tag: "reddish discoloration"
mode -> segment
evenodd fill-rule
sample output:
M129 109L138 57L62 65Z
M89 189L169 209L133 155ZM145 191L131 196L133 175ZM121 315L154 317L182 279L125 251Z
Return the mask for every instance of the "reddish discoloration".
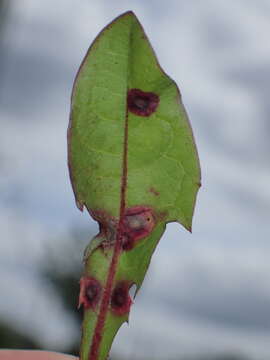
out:
M117 284L112 293L111 300L111 308L113 312L114 313L119 316L126 314L130 311L130 307L132 303L131 297L130 297L129 293L129 289L131 284L128 282L124 281Z
M130 208L126 210L123 223L122 232L122 248L125 250L131 250L134 246L137 241L147 236L153 229L155 225L155 218L151 209L147 207L137 206L136 207Z
M155 112L159 103L159 97L158 95L151 92L145 92L139 89L131 89L128 91L127 102L128 106L128 110L137 115L146 117L150 116L153 112Z
M158 196L161 194L153 187L150 187L149 189L149 193L150 191L153 195Z
M82 277L80 281L80 287L79 302L78 306L79 308L82 304L83 305L85 309L94 308L97 304L100 298L102 290L102 286L101 285L95 278L89 277Z

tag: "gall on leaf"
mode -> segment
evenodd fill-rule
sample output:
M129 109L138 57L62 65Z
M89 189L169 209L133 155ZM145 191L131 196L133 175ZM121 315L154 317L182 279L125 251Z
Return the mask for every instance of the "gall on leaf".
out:
M159 96L154 93L150 92L145 92L139 89L131 89L128 91L127 102L128 106L128 110L133 113L140 116L146 117L150 116L153 112L155 112L159 103Z
M129 289L131 286L130 282L124 281L122 281L116 285L112 293L111 300L111 309L113 313L119 316L121 316L129 313L132 302L131 298L129 294Z
M85 309L94 308L97 304L101 296L102 288L101 284L95 278L91 277L82 277L80 280L80 288L79 301L78 308L82 305L83 305Z
M122 246L123 250L131 250L134 246L137 241L145 237L150 234L153 229L155 225L155 218L151 209L146 207L137 206L126 210L123 223L122 236Z

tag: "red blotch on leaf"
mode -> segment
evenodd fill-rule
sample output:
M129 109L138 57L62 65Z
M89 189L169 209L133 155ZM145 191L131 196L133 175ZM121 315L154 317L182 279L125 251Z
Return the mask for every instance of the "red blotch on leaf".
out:
M111 308L113 312L117 315L121 316L128 313L130 309L132 302L131 298L129 294L130 283L126 281L122 281L115 287L112 293L111 300Z
M131 250L134 246L135 242L147 236L153 229L155 225L155 218L151 209L146 207L138 206L126 210L122 227L122 248L125 250Z
M78 307L82 306L83 305L85 309L92 308L94 308L97 304L99 300L101 295L102 287L100 283L95 278L89 277L82 277L80 280L80 286L79 303Z
M131 89L128 91L127 102L128 106L128 110L137 115L146 117L150 116L153 112L155 112L159 103L159 97L157 94L150 92L145 92L139 89Z

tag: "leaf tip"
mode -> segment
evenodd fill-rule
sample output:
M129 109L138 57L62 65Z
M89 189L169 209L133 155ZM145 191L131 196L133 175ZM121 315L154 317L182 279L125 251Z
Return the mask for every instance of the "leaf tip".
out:
M109 26L114 23L120 19L122 19L126 17L134 18L137 22L138 20L138 19L134 12L131 10L129 10L125 12L116 17L108 26Z
M131 10L129 10L125 12L121 15L119 16L135 16L136 17L135 13Z

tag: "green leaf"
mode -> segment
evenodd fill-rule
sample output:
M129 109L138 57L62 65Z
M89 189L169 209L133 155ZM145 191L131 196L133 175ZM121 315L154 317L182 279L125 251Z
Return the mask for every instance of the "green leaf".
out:
M162 70L141 25L133 12L127 12L116 19L99 34L91 46L80 68L75 81L72 96L71 114L68 132L68 150L70 174L77 205L81 211L85 206L93 218L99 222L100 231L87 248L85 254L85 271L81 280L80 304L84 305L84 315L81 354L81 360L102 360L107 358L114 337L121 324L128 320L131 301L129 294L130 287L135 284L138 292L150 262L152 254L168 222L177 221L190 231L196 195L200 184L200 171L197 153L191 129L182 103L177 85Z

